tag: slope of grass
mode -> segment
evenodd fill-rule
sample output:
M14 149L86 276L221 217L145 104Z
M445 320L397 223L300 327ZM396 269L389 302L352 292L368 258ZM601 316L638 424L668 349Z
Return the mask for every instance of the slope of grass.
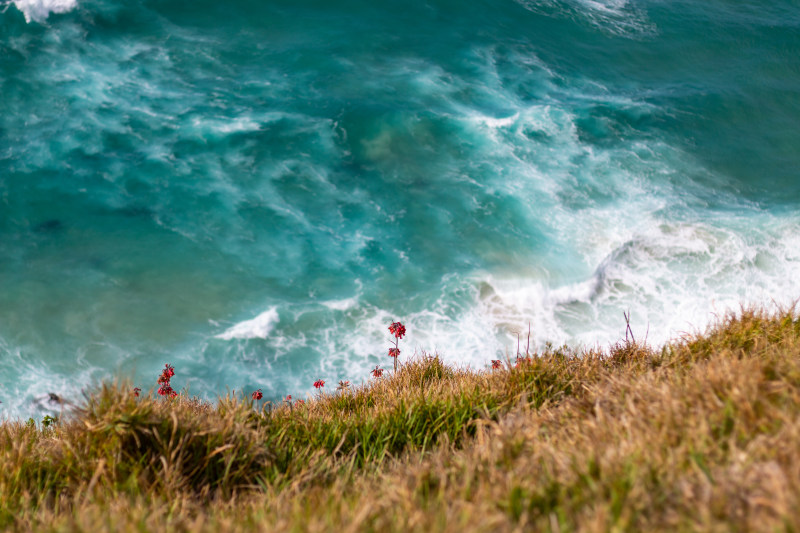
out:
M800 530L800 432L800 323L791 311L775 314L748 310L727 317L708 331L655 350L629 339L606 352L553 349L492 371L478 372L449 367L436 357L423 357L403 365L397 373L363 386L319 396L303 405L280 405L257 411L251 402L227 396L213 406L183 396L171 401L132 397L128 386L106 386L92 394L76 416L45 429L7 421L0 428L0 528L75 531L81 530L290 531L512 531L525 529L559 531L752 530Z

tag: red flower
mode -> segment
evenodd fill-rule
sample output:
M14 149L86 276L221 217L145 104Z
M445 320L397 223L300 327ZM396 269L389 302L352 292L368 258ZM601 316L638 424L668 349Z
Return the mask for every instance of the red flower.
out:
M337 388L337 390L342 390L346 389L350 387L350 382L348 381L344 381L340 380L339 385Z
M165 364L165 367L158 379L156 383L163 384L169 384L171 376L174 376L174 367L168 364Z
M318 389L320 389L325 386L325 381L323 380L318 380L314 382L314 387Z
M292 397L291 395L287 395L284 400L285 402L290 403L292 401Z
M170 381L171 377L175 375L174 368L170 365L165 363L165 367L162 371L157 381L159 385L158 394L162 396L169 396L170 398L174 398L178 396L178 393L171 388Z
M381 377L384 370L380 368L379 367L377 364L376 366L371 372L374 377L379 378Z
M395 358L399 356L400 352L401 351L397 348L390 348L388 354L389 357L393 357Z
M395 336L396 338L401 339L406 333L406 329L404 325L400 322L393 322L388 328L391 334Z
M252 395L252 399L255 400L261 400L263 397L263 393L262 395L261 389L257 389L259 390L253 392Z
M500 360L492 360L492 368L495 369L501 368L502 364L502 361Z
M137 387L133 388L133 393L135 397L139 397L140 395L141 389Z

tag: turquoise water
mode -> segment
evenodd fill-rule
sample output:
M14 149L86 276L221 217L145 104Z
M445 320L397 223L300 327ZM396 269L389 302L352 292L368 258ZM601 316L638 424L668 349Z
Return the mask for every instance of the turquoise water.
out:
M40 397L50 391L74 399L94 383L122 376L149 390L167 361L176 367L173 385L204 397L261 387L268 398L310 393L314 379L364 381L377 363L389 368L387 325L398 318L409 327L400 358L424 351L475 369L516 350L517 333L536 347L547 341L606 346L624 336L623 311L631 310L634 333L658 343L705 326L715 315L744 303L786 303L800 297L800 127L800 5L797 1L515 0L464 2L269 1L17 0L3 5L0 23L0 413L13 417L47 412Z

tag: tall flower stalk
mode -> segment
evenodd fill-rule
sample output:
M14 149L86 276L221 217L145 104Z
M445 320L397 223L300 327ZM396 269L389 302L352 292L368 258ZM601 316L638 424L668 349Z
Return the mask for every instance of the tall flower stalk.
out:
M394 347L389 349L388 355L394 359L394 372L398 371L397 370L398 358L400 353L399 346L399 340L406 334L406 327L399 321L397 322L392 322L388 329L390 333L394 336Z

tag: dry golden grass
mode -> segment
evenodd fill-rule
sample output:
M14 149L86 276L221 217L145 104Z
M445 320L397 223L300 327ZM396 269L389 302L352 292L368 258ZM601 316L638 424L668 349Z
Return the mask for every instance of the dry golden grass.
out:
M775 315L745 309L705 332L657 350L625 340L607 352L550 350L513 367L479 373L451 368L431 356L405 364L395 375L341 393L325 395L301 408L284 406L257 414L249 402L226 397L213 406L183 398L170 402L132 398L117 387L106 387L92 396L79 416L48 429L7 422L0 430L0 526L15 530L78 531L146 531L169 528L179 531L659 531L794 531L800 529L800 323L792 310Z

